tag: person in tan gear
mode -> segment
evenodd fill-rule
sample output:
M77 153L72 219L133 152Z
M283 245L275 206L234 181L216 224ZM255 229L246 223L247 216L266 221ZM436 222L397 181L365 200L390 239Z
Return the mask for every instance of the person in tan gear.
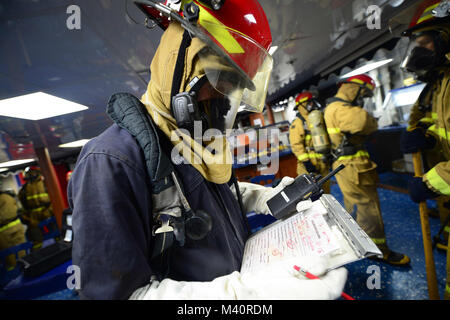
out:
M49 196L46 190L42 175L39 167L31 166L25 169L25 177L26 182L21 189L18 196L24 210L22 218L28 226L27 232L27 236L30 241L33 242L33 250L36 250L42 247L43 241L43 234L39 227L39 223L51 217L53 214Z
M377 190L378 175L376 169L376 165L370 158L363 145L368 136L377 130L378 126L376 119L363 109L364 98L372 96L375 88L375 81L367 75L357 75L344 80L335 96L329 100L325 112L325 120L332 146L333 163L332 170L344 163L345 169L336 175L337 182L343 194L345 207L351 213L356 205L356 221L383 253L381 261L396 265L407 265L410 261L409 256L392 251L388 248Z
M14 195L7 191L0 191L0 251L7 249L26 242L24 225L21 222L17 215L18 207ZM14 269L16 265L16 257L12 254L7 256L6 257L4 263L7 271ZM25 255L25 251L20 251L18 254L19 258Z
M294 153L298 160L297 165L297 175L312 173L319 174L323 176L327 175L329 171L329 165L325 159L324 161L324 155L316 152L314 146L310 130L311 125L308 116L312 110L319 110L320 106L313 96L312 92L303 92L296 96L296 106L298 106L297 116L290 125L289 134L289 139L292 152ZM328 180L323 187L324 193L330 193L330 183Z

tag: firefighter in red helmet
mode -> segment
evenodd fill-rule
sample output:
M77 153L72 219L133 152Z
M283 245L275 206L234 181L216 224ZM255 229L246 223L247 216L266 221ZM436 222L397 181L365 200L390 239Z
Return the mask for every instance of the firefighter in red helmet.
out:
M322 113L320 104L311 92L303 92L298 94L295 100L297 111L296 117L290 125L289 134L289 139L292 152L294 153L298 160L297 165L297 175L309 173L319 174L324 177L329 171L328 160L326 156L327 152L322 152L322 150L317 150L315 142L316 136L313 137L311 130L315 127L313 123L314 118L309 115L315 115L316 112ZM329 141L328 135L325 130L325 126L323 126L323 132L325 136L318 137L317 142ZM330 193L330 186L328 181L323 188L325 193ZM323 116L319 119L323 120ZM326 151L330 149L326 147Z
M342 81L335 97L330 99L325 110L325 120L332 145L333 162L332 169L342 164L347 167L336 175L336 179L344 197L344 201L347 211L352 213L356 207L356 219L358 223L384 254L382 261L396 265L407 265L410 261L408 256L390 250L387 243L377 190L378 175L376 169L376 165L370 158L364 144L370 134L376 131L378 127L377 120L373 117L363 108L365 99L372 96L376 86L375 81L368 75L363 74L350 77Z
M240 273L245 243L248 236L245 213L254 210L258 213L267 213L268 209L263 200L280 189L242 185L233 179L231 154L225 134L233 126L238 108L260 113L263 109L273 62L268 52L272 39L267 19L261 5L255 0L184 0L178 1L135 1L148 17L165 30L151 64L151 78L147 90L140 99L124 93L112 95L106 112L116 122L103 133L84 146L69 182L68 195L73 214L73 263L81 268L81 296L85 298L116 299L239 299L309 298L330 299L339 297L346 280L346 270L342 268L325 273L325 264L313 259L305 259L322 276L319 284L301 279L291 273L292 266L278 265L278 270L264 268L256 273ZM284 177L281 187L293 181Z

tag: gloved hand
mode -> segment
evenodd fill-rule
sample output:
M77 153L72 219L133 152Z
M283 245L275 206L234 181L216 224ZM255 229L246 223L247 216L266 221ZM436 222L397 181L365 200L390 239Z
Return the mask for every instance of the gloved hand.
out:
M420 177L414 177L413 179L409 181L408 186L410 198L416 203L419 203L425 201L425 200L434 198L438 196L434 191L430 190Z
M434 137L425 135L423 129L418 128L411 131L407 131L403 132L400 141L400 148L401 152L405 154L410 153L414 153L424 149L430 149L434 147L436 143L436 139Z
M294 181L294 178L289 177L285 176L276 187L272 188L263 186L256 184L243 182L239 182L239 186L245 211L247 212L251 212L253 211L258 214L270 214L270 211L266 203L272 197ZM233 185L232 187L232 191L235 192Z
M255 272L247 272L242 274L236 271L228 275L220 277L208 282L194 282L176 281L169 279L165 279L161 282L153 281L148 285L138 289L131 295L130 299L149 300L166 299L179 300L183 299L204 300L212 299L261 300L295 300L299 299L318 300L337 299L341 294L347 278L347 271L344 267L330 271L325 274L326 264L322 257L300 257L272 263ZM312 280L306 278L294 269L294 264L320 277L320 279Z
M306 160L308 161L304 161L303 163L305 167L305 168L308 172L309 173L318 173L318 171L316 167L312 164L310 160Z

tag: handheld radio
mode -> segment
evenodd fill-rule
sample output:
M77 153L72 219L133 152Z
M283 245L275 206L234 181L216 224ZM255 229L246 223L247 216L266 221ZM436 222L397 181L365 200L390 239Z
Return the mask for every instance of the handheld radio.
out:
M346 166L342 164L318 181L310 174L304 174L297 177L292 184L288 185L280 192L267 201L267 204L273 216L278 219L282 219L292 214L297 212L296 207L298 202L309 199L316 200L322 195L323 191L321 188L324 183L345 167Z

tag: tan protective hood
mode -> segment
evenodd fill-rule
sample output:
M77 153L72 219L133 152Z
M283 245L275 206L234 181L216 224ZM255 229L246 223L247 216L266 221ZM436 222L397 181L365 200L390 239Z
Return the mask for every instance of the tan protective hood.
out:
M349 83L343 83L339 89L336 95L336 97L349 102L353 102L357 96L358 92L360 88L357 84Z
M155 123L167 136L173 142L175 149L172 153L180 154L193 166L199 171L206 180L219 184L228 182L231 176L232 162L232 156L226 137L217 138L207 143L206 149L199 140L190 138L187 132L178 128L177 124L170 111L171 101L171 92L173 75L184 30L178 23L172 22L164 33L151 64L151 79L148 85L147 90L141 99ZM190 84L193 79L205 76L205 72L200 66L198 52L206 45L197 38L193 38L191 44L186 51L183 73L179 92L185 92L191 89Z

